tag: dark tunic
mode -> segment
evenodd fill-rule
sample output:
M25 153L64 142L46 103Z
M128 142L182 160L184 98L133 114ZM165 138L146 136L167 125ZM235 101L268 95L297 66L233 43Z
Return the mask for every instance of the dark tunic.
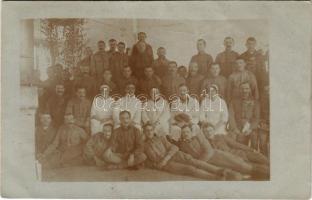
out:
M251 129L255 131L258 127L260 114L259 107L259 103L257 100L249 99L250 100L234 99L236 100L232 100L229 106L229 119L230 129L234 132L237 128L240 132L241 131L245 123L248 122L251 124Z
M203 80L201 88L201 92L202 91L213 84L218 86L218 92L219 94L223 99L227 97L226 96L227 92L226 93L227 87L227 79L224 77L220 75L216 77L209 77ZM207 92L209 92L208 90Z
M230 51L224 51L218 54L215 61L217 63L220 65L220 74L225 77L228 78L229 75L234 71L235 63L236 60L239 55L238 53L232 50Z
M164 94L166 98L169 99L169 97L173 95L177 95L178 93L179 85L183 84L185 83L185 79L177 75L175 76L168 75L162 78L162 89L161 89L163 96Z
M138 43L134 45L132 50L131 61L130 65L133 71L134 77L135 75L138 79L144 76L144 68L151 66L154 59L153 58L153 52L152 47L148 44L146 44L146 48L144 52L139 52L137 45Z
M129 58L127 54L118 52L114 52L110 58L109 65L110 63L110 68L112 72L112 78L113 80L117 80L121 78L122 76L123 67L128 66Z
M61 96L54 94L48 100L46 104L46 108L47 110L50 114L52 118L52 122L54 126L54 127L58 128L63 124L65 111L68 99L64 96Z
M53 141L56 135L57 131L54 127L50 126L46 129L45 130L42 126L38 126L35 130L35 149L36 155L44 153L44 152L47 148Z
M109 56L105 51L99 52L101 51L97 51L93 56L91 60L91 75L98 79L103 76L104 69L109 69Z
M155 87L160 89L161 83L161 81L159 77L155 75L153 75L152 78L149 79L145 77L142 79L140 79L138 84L139 90L138 94L142 94L146 96L147 97L149 96L150 92L151 89Z
M154 60L152 66L155 72L155 73L158 77L162 77L168 74L168 70L169 60L165 58L164 59L160 58L158 58Z
M212 56L206 53L198 53L191 58L191 62L195 62L197 63L199 68L198 73L206 77L207 75L208 77L208 72L212 63L213 63L213 59Z
M186 80L186 83L189 90L189 94L192 95L194 94L195 95L198 97L197 99L199 99L199 97L201 93L201 88L202 82L204 78L204 76L200 74L195 75L197 76L191 76L189 75Z
M130 126L126 128L120 127L114 130L114 133L112 134L111 143L111 147L112 151L116 153L120 153L126 156L126 157L131 154L138 153L143 153L144 149L144 139L143 135L140 131L140 130L133 126Z

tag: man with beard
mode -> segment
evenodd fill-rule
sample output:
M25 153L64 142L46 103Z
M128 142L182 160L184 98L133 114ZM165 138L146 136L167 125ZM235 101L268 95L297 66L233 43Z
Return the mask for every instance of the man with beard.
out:
M137 78L132 75L132 71L130 67L128 66L126 66L123 68L122 75L116 82L118 89L119 93L122 95L124 95L125 88L128 83L133 83L136 87L138 82L137 79Z
M131 60L130 65L134 73L134 77L135 76L138 78L142 77L143 75L144 68L148 66L151 66L154 59L153 58L153 51L151 45L147 44L145 40L146 40L146 33L142 32L141 32L139 33L138 34L138 42L134 45L132 49Z

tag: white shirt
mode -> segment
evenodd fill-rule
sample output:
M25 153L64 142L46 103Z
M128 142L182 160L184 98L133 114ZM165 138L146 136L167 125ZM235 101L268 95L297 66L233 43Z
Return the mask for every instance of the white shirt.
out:
M200 122L204 123L207 122L214 126L216 126L219 122L223 122L225 124L216 130L215 128L216 134L226 134L226 124L228 121L229 116L227 107L226 103L223 99L218 96L213 100L208 97L207 97L202 101L200 109Z

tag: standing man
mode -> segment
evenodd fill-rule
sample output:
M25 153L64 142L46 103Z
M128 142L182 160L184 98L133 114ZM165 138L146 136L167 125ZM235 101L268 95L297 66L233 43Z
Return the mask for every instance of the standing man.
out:
M262 72L265 71L265 58L262 54L261 51L256 50L256 46L257 42L255 38L253 37L249 37L246 41L246 47L247 49L241 56L244 60L246 64L246 69L254 73L258 82L259 85L260 81L260 79L259 81Z
M162 92L168 100L170 97L171 96L176 95L177 97L179 86L180 85L185 83L185 79L179 76L177 72L178 66L177 68L177 64L175 61L171 61L170 63L169 61L169 72L166 76L162 77Z
M113 81L120 79L124 67L129 65L128 64L129 56L126 54L125 49L125 43L121 42L119 42L117 47L118 51L113 53L110 59L110 68L112 72L112 76Z
M205 79L203 80L201 88L201 91L205 90L211 86L212 85L217 85L219 90L218 92L220 97L224 99L226 99L227 92L226 94L227 86L227 80L224 76L220 75L220 65L216 63L213 63L209 71L210 72L209 76Z
M225 50L217 55L216 58L215 63L219 64L221 71L220 69L220 74L225 77L228 78L228 77L234 70L235 62L237 58L239 55L238 53L232 50L232 49L234 45L234 39L231 37L226 37L224 40L224 42Z
M109 51L108 49L107 53L109 57L109 59L110 59L112 55L116 52L117 42L115 39L110 39L109 42Z
M258 129L260 113L259 108L259 102L253 98L250 85L248 82L245 82L240 85L240 99L234 99L230 102L229 109L229 116L230 130L233 135L236 136L237 141L243 144L248 145L249 141L251 141L251 147L256 150L258 150L258 140L257 129Z
M139 129L133 126L130 112L126 111L119 112L120 127L114 130L114 133L112 134L111 143L110 149L104 153L104 160L114 165L119 167L117 168L128 168L137 169L141 167L143 163L146 159L146 155L144 153L144 139L143 135Z
M166 49L163 47L159 47L157 50L157 52L158 58L154 60L152 66L154 70L156 75L160 77L167 75L168 71L169 60L166 57Z
M197 42L197 46L198 54L197 54L192 57L190 62L195 62L198 64L199 70L199 74L201 74L205 76L205 78L208 74L208 71L213 61L213 57L205 52L206 45L206 41L203 39L199 39Z
M94 55L92 60L91 61L91 75L97 79L100 79L101 75L102 76L104 69L109 69L109 57L107 53L106 51L105 53L105 42L103 41L99 41L98 44L98 50Z
M234 99L239 99L240 97L240 85L243 83L248 82L251 89L251 93L252 95L255 99L259 99L259 95L257 81L255 75L251 72L245 69L246 64L243 58L239 57L238 57L236 61L236 71L231 74L228 79L227 96L228 103Z
M146 44L146 33L142 32L139 32L138 35L138 42L133 46L132 50L130 66L132 67L134 74L137 78L140 78L143 74L143 69L147 66L151 66L152 63L154 59L153 58L153 51L151 45L150 46L147 42Z

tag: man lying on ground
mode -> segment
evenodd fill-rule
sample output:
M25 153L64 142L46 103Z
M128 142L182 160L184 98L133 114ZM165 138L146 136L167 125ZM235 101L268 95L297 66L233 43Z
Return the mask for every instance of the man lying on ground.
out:
M269 175L269 169L267 165L263 165L255 164L248 163L241 158L237 156L227 152L215 149L213 149L209 142L201 132L196 134L192 133L192 127L187 125L182 127L180 147L181 151L189 154L197 159L202 160L214 165L231 169L240 172L240 173L253 176L255 178L262 178L266 179Z
M178 147L168 142L164 136L157 136L154 128L151 123L148 123L143 126L144 133L146 138L144 146L144 151L147 156L148 161L153 168L160 170L166 171L174 174L185 175L191 176L203 179L212 180L220 180L224 179L229 180L241 180L241 176L239 173L229 170L214 166L205 162L195 159L191 155L181 152Z
M210 126L211 125L207 123L202 125L202 129L203 133L210 143L214 149L225 151L240 157L246 161L248 162L252 162L260 164L268 165L269 164L269 160L262 154L249 147L238 142L228 135L220 134L214 134Z

